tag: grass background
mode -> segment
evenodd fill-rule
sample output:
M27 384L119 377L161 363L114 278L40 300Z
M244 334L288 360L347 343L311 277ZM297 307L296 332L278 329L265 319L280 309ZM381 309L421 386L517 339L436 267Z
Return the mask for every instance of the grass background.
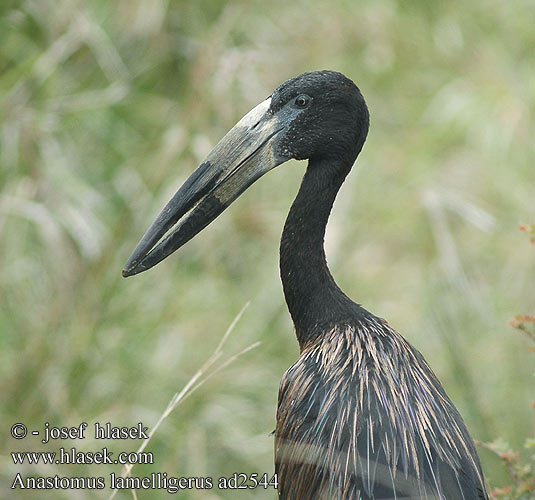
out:
M290 161L254 185L221 217L181 251L148 273L124 281L119 272L136 243L165 202L219 139L247 111L286 79L307 70L334 69L345 73L359 85L371 111L371 131L363 151L336 202L327 233L326 246L331 270L345 293L387 320L424 354L465 419L474 439L492 440L499 436L518 447L534 432L534 361L526 340L506 324L516 313L534 313L535 250L517 226L535 220L535 71L534 2L465 1L282 1L50 0L2 1L0 8L0 440L0 494L3 498L36 497L36 493L9 490L14 475L77 476L120 474L120 466L13 466L9 450L56 451L61 446L92 452L105 446L114 451L135 450L136 442L69 441L41 446L33 436L17 443L8 435L11 424L21 421L31 429L41 429L45 420L58 427L108 421L117 426L154 425L169 401L214 350L226 328L247 300L252 302L224 349L227 357L259 339L262 344L208 382L167 419L147 448L154 453L155 466L135 466L134 476L158 471L177 476L221 476L239 472L272 472L272 436L279 379L299 354L278 277L278 243L283 223L306 164ZM181 492L183 499L275 498L273 491L238 492L213 490ZM484 471L492 486L508 480L496 456L480 448ZM108 498L108 491L41 492L42 498ZM163 498L163 492L140 491L138 499ZM115 498L132 498L124 491Z

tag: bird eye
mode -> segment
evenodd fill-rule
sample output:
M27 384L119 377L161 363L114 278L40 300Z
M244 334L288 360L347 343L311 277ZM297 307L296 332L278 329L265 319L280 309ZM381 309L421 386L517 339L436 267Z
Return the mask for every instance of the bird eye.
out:
M294 102L296 106L297 107L302 109L303 108L307 107L310 101L310 97L307 95L303 94L298 96L297 96Z

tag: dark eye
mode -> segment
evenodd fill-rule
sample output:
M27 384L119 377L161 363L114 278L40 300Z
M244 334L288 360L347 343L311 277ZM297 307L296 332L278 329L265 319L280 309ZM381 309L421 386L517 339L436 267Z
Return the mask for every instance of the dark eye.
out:
M304 94L300 94L302 95L297 96L294 102L295 102L296 107L301 108L306 108L310 102L310 100L311 100L309 96Z

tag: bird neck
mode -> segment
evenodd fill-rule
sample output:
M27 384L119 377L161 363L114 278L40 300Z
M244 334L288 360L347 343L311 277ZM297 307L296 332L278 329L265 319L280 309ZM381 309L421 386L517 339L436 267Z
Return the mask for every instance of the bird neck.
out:
M337 322L342 321L350 317L349 311L356 305L339 289L328 268L324 248L324 239L326 226L334 200L349 170L335 167L332 163L310 160L297 196L293 203L284 226L280 249L280 271L286 302L296 329L296 334L301 348L311 340L327 330Z

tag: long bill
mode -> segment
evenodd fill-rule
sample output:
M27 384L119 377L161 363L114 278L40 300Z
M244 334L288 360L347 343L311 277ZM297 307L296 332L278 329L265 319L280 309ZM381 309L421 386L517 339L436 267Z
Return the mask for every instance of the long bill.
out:
M275 152L273 145L278 133L282 130L283 124L269 112L271 98L268 98L250 111L223 137L208 156L189 177L170 200L146 232L128 260L122 272L123 277L135 275L156 265L191 239L217 217L242 193L255 181L264 174L284 161Z

